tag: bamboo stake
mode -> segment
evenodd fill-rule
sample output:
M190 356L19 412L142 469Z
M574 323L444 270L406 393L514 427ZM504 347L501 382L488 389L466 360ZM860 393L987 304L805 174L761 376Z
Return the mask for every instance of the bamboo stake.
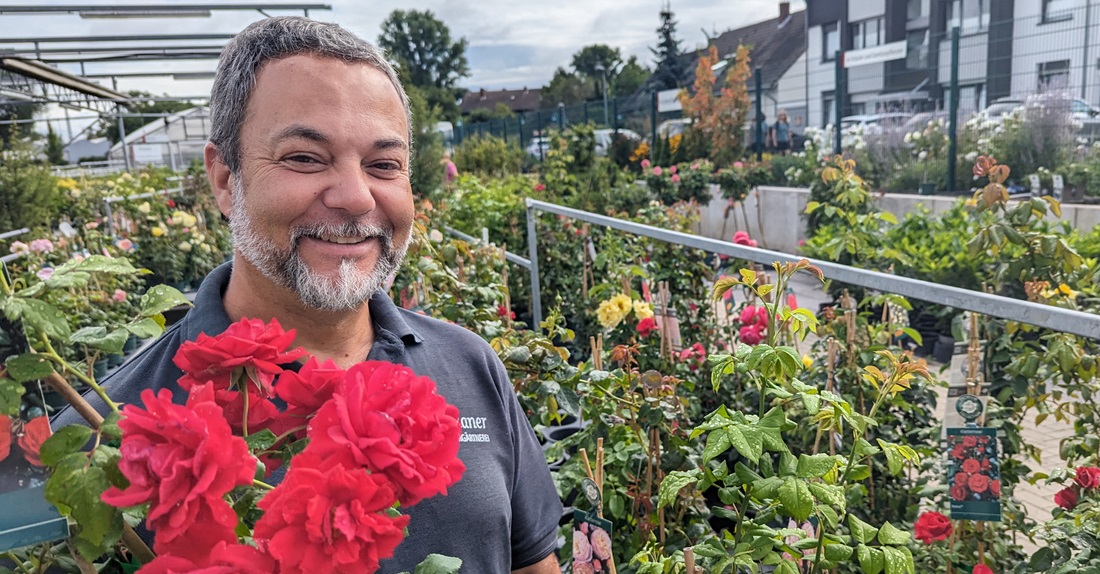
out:
M695 574L696 572L695 559L693 549L693 547L687 547L683 549L684 554L685 564L687 574Z
M584 464L584 469L586 474L589 479L595 482L595 478L593 474L592 468L586 449L583 447L579 448Z

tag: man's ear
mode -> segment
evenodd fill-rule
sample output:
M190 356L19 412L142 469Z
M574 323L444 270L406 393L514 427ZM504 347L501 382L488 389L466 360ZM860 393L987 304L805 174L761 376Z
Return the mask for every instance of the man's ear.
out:
M233 175L227 165L223 160L217 147L212 142L206 142L204 149L204 162L209 182L219 209L227 218L231 216L232 194L233 187L232 182Z

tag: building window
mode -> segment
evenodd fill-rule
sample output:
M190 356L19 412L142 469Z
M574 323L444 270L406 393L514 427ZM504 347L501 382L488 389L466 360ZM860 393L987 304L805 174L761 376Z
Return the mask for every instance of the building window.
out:
M926 69L930 66L929 57L929 29L909 31L906 38L907 45L906 68L910 70L919 70Z
M1077 4L1077 0L1042 0L1042 21L1045 23L1072 19L1073 15L1073 10Z
M851 24L852 49L860 49L878 46L882 44L885 36L884 22L883 18L875 18Z
M823 39L823 61L831 61L835 59L836 52L840 50L840 40L839 27L837 22L833 22L822 25Z
M834 123L835 99L834 92L822 92L823 120L822 125L825 126Z
M1039 90L1065 89L1068 85L1069 81L1070 63L1069 59L1058 61L1040 63L1038 69Z
M929 17L930 13L930 0L907 0L907 20L911 21Z
M947 6L947 31L949 32L955 27L959 27L962 34L968 34L988 31L990 16L990 0L952 0Z

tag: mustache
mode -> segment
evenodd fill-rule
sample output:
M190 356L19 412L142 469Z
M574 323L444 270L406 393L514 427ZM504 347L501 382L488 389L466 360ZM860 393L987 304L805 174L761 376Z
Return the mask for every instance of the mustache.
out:
M347 221L343 222L321 222L313 224L298 226L291 229L291 242L296 247L301 238L319 238L323 236L333 236L346 238L353 237L378 238L388 248L392 248L393 242L393 228L389 226L382 226L370 223L357 221Z

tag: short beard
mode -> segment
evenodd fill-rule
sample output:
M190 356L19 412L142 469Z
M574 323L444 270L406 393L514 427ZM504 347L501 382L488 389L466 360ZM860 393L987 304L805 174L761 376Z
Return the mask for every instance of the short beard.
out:
M358 309L377 291L381 290L390 274L397 270L404 258L410 241L398 246L394 245L392 227L385 228L351 219L338 223L327 222L290 228L289 249L279 249L272 238L265 237L257 231L245 205L243 183L239 177L234 177L230 226L235 247L243 257L271 281L294 292L305 306L318 310L338 312ZM315 273L302 259L299 252L299 240L304 237L319 237L323 235L350 236L363 236L376 239L381 249L377 260L371 271L360 271L357 260L345 259L340 264L338 277L331 278Z

